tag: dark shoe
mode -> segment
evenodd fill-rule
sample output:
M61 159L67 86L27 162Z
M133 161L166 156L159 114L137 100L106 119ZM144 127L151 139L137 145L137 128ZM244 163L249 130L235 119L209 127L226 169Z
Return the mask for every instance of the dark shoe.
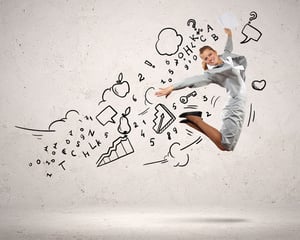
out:
M184 119L180 121L180 123L184 123L189 125L191 127L203 133L204 133L201 128L199 128L196 124L191 121L187 119Z
M201 118L202 116L202 112L200 111L196 111L192 112L186 112L179 115L179 117L184 118L188 116L188 115L197 116Z
M179 122L182 123L184 123L187 124L192 122L187 119L183 119Z

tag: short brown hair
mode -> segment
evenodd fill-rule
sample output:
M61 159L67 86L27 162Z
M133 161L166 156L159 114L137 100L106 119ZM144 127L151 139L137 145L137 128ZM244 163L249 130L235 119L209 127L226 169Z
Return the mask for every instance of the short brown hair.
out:
M202 54L205 50L209 49L207 50L211 50L215 52L216 52L213 48L207 45L204 46L199 49L200 54Z
M216 52L213 48L207 45L204 46L199 49L200 56L205 50L210 50ZM205 70L209 69L208 68L206 63L202 62L202 68Z

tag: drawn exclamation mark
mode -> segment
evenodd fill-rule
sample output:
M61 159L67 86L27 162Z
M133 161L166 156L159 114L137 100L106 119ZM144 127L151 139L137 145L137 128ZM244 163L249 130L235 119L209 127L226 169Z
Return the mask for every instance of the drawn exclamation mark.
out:
M146 60L145 59L145 64L146 64L151 67L154 68L155 68L155 64L154 66L150 61Z

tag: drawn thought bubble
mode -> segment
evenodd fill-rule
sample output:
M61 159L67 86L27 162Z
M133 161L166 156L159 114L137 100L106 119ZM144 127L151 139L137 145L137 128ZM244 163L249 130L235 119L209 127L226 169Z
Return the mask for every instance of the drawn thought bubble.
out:
M70 111L66 112L65 117L60 119L58 119L49 124L48 129L51 130L57 130L58 127L68 121L72 122L73 120L73 122L78 121L79 112L76 110L68 110Z
M160 55L165 55L169 56L173 55L178 52L179 48L182 43L183 39L182 35L178 34L176 30L172 28L163 28L158 35L158 39L155 46L157 51Z

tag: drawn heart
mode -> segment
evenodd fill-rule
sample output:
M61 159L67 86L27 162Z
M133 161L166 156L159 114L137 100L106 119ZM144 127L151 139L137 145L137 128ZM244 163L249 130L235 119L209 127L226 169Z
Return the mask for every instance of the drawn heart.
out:
M254 80L252 83L252 88L255 90L262 91L266 86L266 81L264 80Z

